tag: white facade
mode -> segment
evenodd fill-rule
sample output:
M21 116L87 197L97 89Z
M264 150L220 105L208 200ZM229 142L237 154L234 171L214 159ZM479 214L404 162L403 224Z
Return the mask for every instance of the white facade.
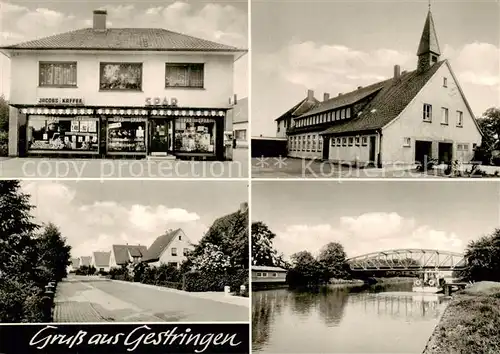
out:
M239 148L248 148L249 144L249 137L248 122L243 122L239 123L233 123L234 137L236 140L236 147Z
M181 229L171 241L163 250L159 257L158 261L150 263L151 266L159 266L162 264L172 264L176 266L176 267L180 267L183 261L187 260L186 251L194 249L191 243L185 234Z
M288 148L290 157L312 159L322 159L323 143L323 139L319 132L312 133L306 133L288 136Z

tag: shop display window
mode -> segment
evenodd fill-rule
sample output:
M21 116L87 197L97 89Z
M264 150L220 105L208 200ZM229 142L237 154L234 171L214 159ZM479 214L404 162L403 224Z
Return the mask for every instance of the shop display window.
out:
M215 120L207 118L181 118L176 120L175 125L175 151L181 152L202 153L208 153L212 154L215 153Z
M84 117L58 117L36 116L29 116L28 121L27 136L28 150L35 151L51 150L58 151L77 151L98 152L99 144L99 122L98 118Z
M107 132L107 152L146 153L146 119L142 118L114 117L108 119Z

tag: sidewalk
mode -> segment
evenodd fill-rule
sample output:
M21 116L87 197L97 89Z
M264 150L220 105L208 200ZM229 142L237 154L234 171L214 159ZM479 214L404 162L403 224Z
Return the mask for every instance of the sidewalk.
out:
M112 282L116 282L129 284L141 287L145 287L161 291L169 292L187 296L189 296L209 300L230 304L239 306L250 307L250 302L249 298L242 297L238 296L228 295L222 292L189 292L170 288L147 284L117 280L111 280Z

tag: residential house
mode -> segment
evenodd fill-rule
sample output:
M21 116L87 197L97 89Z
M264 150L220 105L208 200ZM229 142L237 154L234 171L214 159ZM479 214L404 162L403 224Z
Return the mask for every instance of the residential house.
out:
M143 245L112 245L112 247L109 258L109 268L118 267L125 265L130 262L133 263L138 263L143 260L145 253L146 255L147 247Z
M74 272L79 269L80 265L80 258L71 258L71 263L69 267L69 271L72 272Z
M249 144L249 134L248 125L249 115L248 98L238 99L235 94L235 104L233 108L233 129L236 148L248 148Z
M232 145L224 133L233 131L230 99L233 95L234 62L246 54L244 50L160 28L108 28L106 24L107 11L97 9L93 14L93 26L22 43L1 47L0 51L10 59L11 73L9 133L9 156L70 156L74 154L107 157L146 157L155 159L196 157L221 160L232 158Z
M442 59L432 14L429 9L417 53L417 69L412 71L401 71L400 65L395 65L392 77L365 87L359 87L351 92L339 94L333 98L326 97L313 108L293 119L290 127L287 131L289 156L303 158L316 158L342 163L385 166L390 165L411 165L435 159L442 164L457 160L467 162L473 158L475 148L481 144L482 134L473 113L448 60Z
M191 242L182 229L168 230L164 235L158 237L147 250L146 255L143 260L144 262L148 263L152 266L159 266L162 264L169 264L178 267L187 259L186 254L194 248Z
M84 266L88 267L92 265L92 256L84 256L80 257L80 267L83 266Z
M92 264L96 269L98 271L109 272L110 266L110 256L111 252L93 252L92 259Z

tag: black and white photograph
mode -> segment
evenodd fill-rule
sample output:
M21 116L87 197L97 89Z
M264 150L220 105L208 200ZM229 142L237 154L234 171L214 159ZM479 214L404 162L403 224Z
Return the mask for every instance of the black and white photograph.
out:
M33 323L166 322L249 322L249 260L247 183L243 181L217 182L165 181L27 181L5 180L0 182L1 249L0 256L0 323Z
M0 176L11 178L79 178L84 177L201 178L245 178L248 174L248 23L248 2L170 1L151 2L143 1L121 2L111 1L35 1L10 0L0 2L1 29L0 36Z
M331 178L496 177L499 173L498 123L500 102L500 8L497 0L473 1L424 0L403 1L372 0L368 1L252 1L252 176L256 178Z
M500 349L500 186L497 182L475 183L460 181L433 183L426 181L368 181L364 182L310 181L255 181L252 185L252 267L252 340L254 353L418 353L422 354L469 353L497 353Z

